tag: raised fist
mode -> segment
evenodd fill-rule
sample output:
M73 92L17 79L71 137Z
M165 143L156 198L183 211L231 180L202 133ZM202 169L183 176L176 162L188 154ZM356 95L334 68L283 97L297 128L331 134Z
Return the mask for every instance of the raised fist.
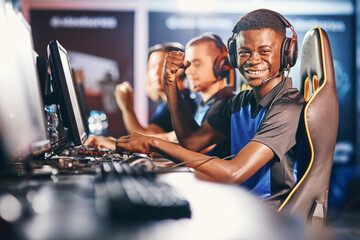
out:
M186 53L173 51L168 53L165 59L164 66L162 74L162 84L165 86L167 84L175 82L182 74L184 74L186 68L190 66L190 62L184 60L185 54Z
M129 109L134 107L134 93L132 88L129 82L124 82L120 84L118 84L115 88L115 89L114 93L116 101L121 111Z

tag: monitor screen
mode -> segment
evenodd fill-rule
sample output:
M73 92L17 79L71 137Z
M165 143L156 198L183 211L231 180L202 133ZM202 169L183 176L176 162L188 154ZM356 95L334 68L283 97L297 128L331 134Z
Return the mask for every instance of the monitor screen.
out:
M11 4L6 4L1 0L0 3L0 28L2 44L0 46L0 127L0 140L2 148L1 164L8 164L16 160L20 160L30 156L37 155L49 149L49 141L46 126L44 108L40 94L38 77L34 60L31 30L29 26L19 13L14 11Z
M55 40L49 43L48 48L48 57L51 70L53 88L56 94L58 101L58 103L60 110L62 124L69 129L69 136L73 142L77 146L83 144L87 136L85 128L83 122L74 84L72 76L71 67L68 58L66 49L61 46L59 42Z

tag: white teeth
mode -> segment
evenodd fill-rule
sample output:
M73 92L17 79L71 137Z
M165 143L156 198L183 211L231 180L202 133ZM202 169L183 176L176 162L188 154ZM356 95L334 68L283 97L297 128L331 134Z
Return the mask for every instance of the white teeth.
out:
M248 70L247 72L250 74L255 75L257 75L265 72L267 70L255 71Z

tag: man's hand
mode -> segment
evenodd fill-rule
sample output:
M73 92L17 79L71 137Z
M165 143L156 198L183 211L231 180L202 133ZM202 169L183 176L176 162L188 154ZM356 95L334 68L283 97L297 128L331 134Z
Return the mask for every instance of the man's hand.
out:
M154 137L152 137L145 135L140 134L135 132L136 133L131 134L127 136L120 137L120 138L116 140L116 151L120 153L124 152L122 151L127 151L133 153L142 153L149 154L152 152L149 144L152 139L154 139Z
M97 150L101 150L102 148L106 148L112 151L115 150L116 146L116 139L112 137L96 136L92 136L88 138L84 144L84 145L88 147L92 147Z
M124 82L120 84L118 84L115 88L115 89L114 93L116 101L121 111L127 110L129 109L133 109L134 105L134 93L132 88L129 82Z
M184 74L186 68L190 66L190 62L184 60L185 54L182 52L180 52L173 51L168 53L165 59L162 75L162 83L165 87L166 84L173 83L183 74Z

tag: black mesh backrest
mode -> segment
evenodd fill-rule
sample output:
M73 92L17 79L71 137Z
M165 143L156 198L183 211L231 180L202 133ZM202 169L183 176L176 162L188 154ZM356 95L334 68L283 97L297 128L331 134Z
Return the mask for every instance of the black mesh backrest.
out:
M307 102L302 113L302 119L300 128L306 143L306 153L308 164L305 172L302 177L278 210L297 214L306 219L312 216L314 204L320 204L322 213L325 220L327 209L327 203L329 184L336 140L338 125L339 110L338 109L338 100L336 90L333 62L329 39L325 31L319 27L315 27L306 33L302 46L300 78L301 84L300 91L304 96Z

